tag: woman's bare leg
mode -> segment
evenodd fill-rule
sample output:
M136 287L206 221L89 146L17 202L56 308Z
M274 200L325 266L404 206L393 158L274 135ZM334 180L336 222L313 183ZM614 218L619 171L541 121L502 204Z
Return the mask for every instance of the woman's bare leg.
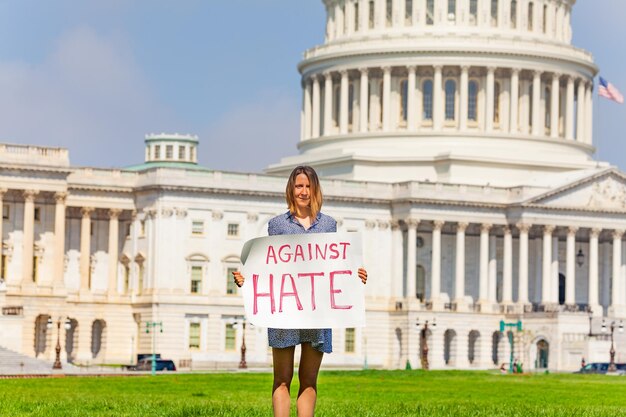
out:
M300 385L297 402L298 417L312 417L314 413L317 395L317 378L322 360L323 356L323 352L321 352L312 347L310 343L301 343L301 356L299 366L299 377Z
M294 361L294 356L295 346L284 348L272 348L273 354L273 365L274 379L272 393L272 400L274 416L279 417L289 417L290 413L290 385L293 377Z

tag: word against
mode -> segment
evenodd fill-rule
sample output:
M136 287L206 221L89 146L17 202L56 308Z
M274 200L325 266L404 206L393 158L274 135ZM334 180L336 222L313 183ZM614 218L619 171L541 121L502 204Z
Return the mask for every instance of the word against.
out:
M287 329L361 327L365 325L364 287L358 275L358 268L362 266L362 246L358 233L320 233L315 234L281 235L258 238L246 242L242 251L241 258L243 264L242 273L245 279L242 289L246 316L251 323L258 326Z

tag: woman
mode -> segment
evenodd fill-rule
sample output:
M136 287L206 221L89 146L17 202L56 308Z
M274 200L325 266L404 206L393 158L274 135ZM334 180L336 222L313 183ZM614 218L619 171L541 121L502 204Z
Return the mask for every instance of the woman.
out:
M324 353L332 353L332 329L275 329L269 328L268 333L269 342L273 352L274 378L272 394L272 402L275 416L289 416L290 408L290 385L293 375L295 346L301 344L301 355L298 374L300 385L297 400L298 416L313 416L317 394L317 377ZM298 166L291 172L286 188L286 200L289 208L288 212L271 219L268 226L269 235L336 232L336 222L333 218L321 213L322 195L318 177L315 171L310 166ZM243 284L245 278L237 270L233 275L236 283L240 288ZM358 274L364 285L367 279L367 272L359 267Z

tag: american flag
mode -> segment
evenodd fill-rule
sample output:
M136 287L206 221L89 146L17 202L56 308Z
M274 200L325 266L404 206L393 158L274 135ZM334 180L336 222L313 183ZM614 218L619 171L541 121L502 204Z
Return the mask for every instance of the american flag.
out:
M624 98L617 88L603 78L599 76L599 86L598 91L598 95L614 101L621 104L624 103Z

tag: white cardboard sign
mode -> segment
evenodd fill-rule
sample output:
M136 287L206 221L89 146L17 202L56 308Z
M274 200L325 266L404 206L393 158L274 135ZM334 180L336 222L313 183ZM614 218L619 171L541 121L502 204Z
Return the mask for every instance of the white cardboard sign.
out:
M241 257L243 267L241 272L245 279L242 289L247 320L256 326L286 329L365 327L364 287L358 275L358 268L362 266L362 250L360 236L356 233L312 233L310 234L277 235L252 239L243 246Z

